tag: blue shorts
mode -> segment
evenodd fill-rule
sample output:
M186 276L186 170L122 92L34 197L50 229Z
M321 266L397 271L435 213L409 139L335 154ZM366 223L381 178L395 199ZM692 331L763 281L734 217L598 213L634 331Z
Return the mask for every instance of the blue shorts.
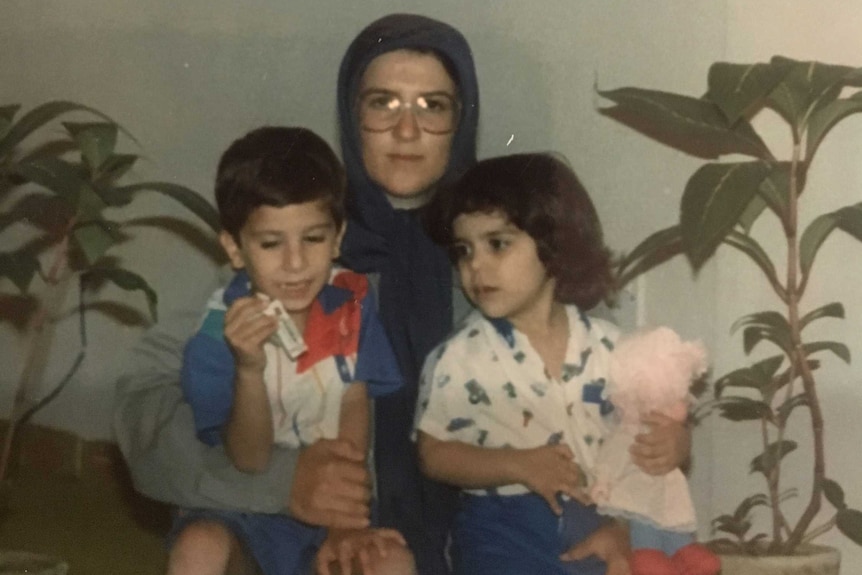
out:
M583 540L601 526L603 521L593 506L587 507L573 500L564 503L563 517L554 515L546 501L534 493L514 496L481 496L463 495L452 533L452 556L455 575L521 575L525 574L560 575L604 575L607 565L596 557L573 562L562 562L557 557L571 546Z
M182 529L191 523L204 520L221 523L231 531L257 563L265 575L305 575L312 572L315 557L326 536L326 529L318 527L313 527L295 520L285 515L249 513L202 509L180 509L175 514L167 544L172 545Z

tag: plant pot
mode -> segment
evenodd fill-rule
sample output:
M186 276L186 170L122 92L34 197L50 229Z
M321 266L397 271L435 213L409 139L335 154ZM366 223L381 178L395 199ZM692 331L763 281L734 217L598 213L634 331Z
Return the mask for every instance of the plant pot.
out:
M719 553L722 565L721 575L839 575L840 565L840 553L836 548L814 545L800 546L795 555L785 556L753 556Z
M28 552L18 551L0 550L0 575L66 575L68 571L68 565L64 562L55 558Z

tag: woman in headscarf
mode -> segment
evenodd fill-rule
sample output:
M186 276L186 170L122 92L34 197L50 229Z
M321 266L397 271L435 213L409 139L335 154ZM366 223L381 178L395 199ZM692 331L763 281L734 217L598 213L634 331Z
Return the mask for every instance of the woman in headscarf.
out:
M342 151L349 182L348 211L350 219L341 255L349 268L377 275L380 315L395 350L405 383L402 391L375 403L375 456L379 520L383 525L396 527L406 536L422 573L447 573L443 550L457 495L452 488L426 480L418 470L415 447L410 439L419 373L426 355L452 328L454 316L469 309L458 291L453 294L452 270L445 253L432 242L421 226L422 208L437 187L454 180L475 162L479 106L477 81L471 51L463 35L447 24L417 15L393 14L373 22L356 37L342 60L338 83L338 106Z

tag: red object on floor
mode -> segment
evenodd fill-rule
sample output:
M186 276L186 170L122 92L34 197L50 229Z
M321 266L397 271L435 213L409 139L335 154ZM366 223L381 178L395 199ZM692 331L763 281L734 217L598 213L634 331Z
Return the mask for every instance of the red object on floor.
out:
M672 561L676 567L678 575L717 575L721 568L721 562L717 555L701 544L692 543L678 550L672 557Z
M659 550L647 548L643 548L634 550L629 561L631 575L679 575L678 567L666 554Z

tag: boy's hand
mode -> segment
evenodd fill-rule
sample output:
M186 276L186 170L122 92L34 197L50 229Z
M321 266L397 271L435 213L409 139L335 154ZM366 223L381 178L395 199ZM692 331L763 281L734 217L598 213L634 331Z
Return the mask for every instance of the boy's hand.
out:
M632 460L641 470L650 475L663 475L685 464L689 457L691 446L691 430L685 424L658 412L653 412L641 419L642 423L648 425L651 430L647 433L641 433L635 437L635 441L630 449Z
M586 497L580 485L581 472L579 467L573 460L573 454L567 445L550 445L531 449L521 450L519 454L520 482L546 500L554 513L559 516L562 512L557 496L561 493L583 502Z
M397 530L389 529L369 529L347 530L330 529L325 540L320 548L316 557L316 571L318 575L330 575L330 565L337 562L340 574L347 575L354 573L353 565L358 562L359 572L365 575L374 575L372 555L378 558L385 558L388 553L388 548L391 544L406 547L406 542L401 534Z
M319 440L301 451L293 477L293 482L287 507L290 515L299 520L314 525L332 528L359 529L369 526L371 492L369 475L365 463L365 454L357 449L348 440Z
M263 314L268 304L259 298L251 296L236 299L226 312L224 332L226 340L234 355L237 371L254 370L263 371L266 362L263 344L277 331L277 319Z

